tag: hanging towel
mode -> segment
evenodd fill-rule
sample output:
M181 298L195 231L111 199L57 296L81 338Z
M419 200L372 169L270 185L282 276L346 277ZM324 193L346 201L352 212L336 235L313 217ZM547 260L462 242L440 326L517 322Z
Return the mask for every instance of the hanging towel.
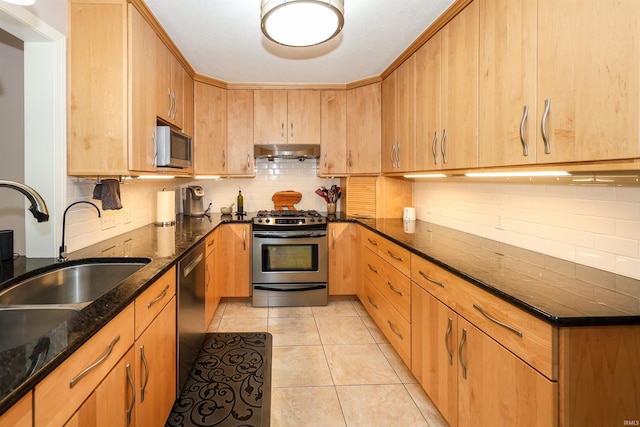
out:
M120 193L120 185L118 180L114 179L104 179L101 183L96 185L93 192L93 199L102 200L102 210L118 210L122 208Z

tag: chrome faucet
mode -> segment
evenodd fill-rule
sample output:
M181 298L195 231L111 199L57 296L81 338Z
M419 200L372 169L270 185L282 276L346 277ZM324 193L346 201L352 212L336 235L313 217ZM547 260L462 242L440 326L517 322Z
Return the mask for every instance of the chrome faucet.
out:
M101 217L101 213L98 207L93 203L89 201L78 201L69 205L65 210L63 214L62 233L62 240L61 245L59 249L59 255L57 259L58 262L64 262L68 260L67 255L65 241L66 215L70 208L78 204L82 204L82 203L91 205L95 208L98 213L98 217Z
M40 195L33 189L27 185L12 181L4 180L0 180L0 187L11 188L20 192L31 202L31 206L28 209L39 222L46 222L50 218L46 204Z

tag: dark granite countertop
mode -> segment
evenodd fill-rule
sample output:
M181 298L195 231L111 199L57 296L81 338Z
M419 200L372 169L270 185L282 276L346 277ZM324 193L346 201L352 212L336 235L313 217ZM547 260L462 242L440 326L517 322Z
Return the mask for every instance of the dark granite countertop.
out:
M57 326L42 337L19 347L0 352L0 415L33 387L144 291L146 287L168 270L192 247L220 224L228 222L250 222L251 214L239 220L235 216L214 214L209 217L198 218L178 217L177 225L170 227L145 226L72 253L69 257L71 262L78 259L110 257L147 258L151 261L112 290L84 308L71 318ZM3 262L0 277L0 290L5 289L23 278L37 275L56 262L54 258L27 259L22 257L10 262ZM33 369L32 362L42 355L46 355Z
M630 278L466 233L422 221L415 221L415 232L405 232L403 220L399 219L357 219L357 222L376 232L416 254L465 279L475 285L506 300L547 322L559 327L587 326L640 325L640 280ZM343 215L338 215L329 219L336 221L354 220Z

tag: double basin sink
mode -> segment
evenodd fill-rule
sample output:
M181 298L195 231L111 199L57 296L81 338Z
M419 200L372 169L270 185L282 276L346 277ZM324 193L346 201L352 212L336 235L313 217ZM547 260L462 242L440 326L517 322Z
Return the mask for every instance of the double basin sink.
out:
M146 258L101 258L73 261L50 266L44 272L21 280L0 292L0 352L21 346L38 339L57 326L73 317L83 308L107 293L151 261Z

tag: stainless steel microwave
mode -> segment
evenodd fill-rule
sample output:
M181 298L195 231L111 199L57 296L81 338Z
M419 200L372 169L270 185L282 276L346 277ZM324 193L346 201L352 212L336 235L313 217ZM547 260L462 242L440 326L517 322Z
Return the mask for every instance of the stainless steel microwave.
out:
M189 168L192 164L192 138L168 126L157 126L156 133L156 150L157 154L156 167Z

